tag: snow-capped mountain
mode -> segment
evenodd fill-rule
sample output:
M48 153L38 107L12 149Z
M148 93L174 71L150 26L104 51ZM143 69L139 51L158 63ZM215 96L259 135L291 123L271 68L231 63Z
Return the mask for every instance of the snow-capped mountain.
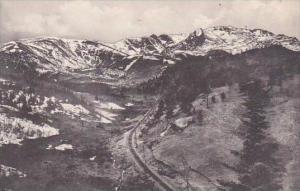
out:
M127 55L127 54L101 43L92 41L84 40L76 40L64 39L52 38L51 37L47 38L29 39L23 40L15 41L7 43L0 49L0 55L3 61L6 58L13 62L13 63L21 60L25 65L32 62L35 69L40 72L53 71L61 71L61 72L74 70L75 69L84 69L94 67L99 65L110 64L119 59Z
M89 69L104 66L110 66L115 64L126 63L131 64L127 60L137 59L143 55L146 60L148 56L160 58L174 58L174 55L180 54L201 55L205 55L209 52L215 50L222 50L232 54L238 54L250 50L264 48L273 45L280 45L293 51L300 51L300 42L294 37L290 37L283 35L276 35L271 32L260 29L254 29L238 28L230 26L218 26L204 29L198 29L189 34L172 34L152 35L147 37L133 38L129 38L112 43L103 43L96 41L62 39L49 37L43 38L28 39L9 42L3 45L0 51L0 58L4 63L5 67L8 68L12 66L16 69L21 67L30 68L42 73L46 71L53 71L68 72L76 70Z
M300 51L300 42L294 37L289 37L281 34L277 35L268 31L260 29L254 29L238 28L230 26L218 26L204 29L198 29L189 34L167 35L169 34L156 35L152 35L148 37L126 39L110 44L110 46L128 53L129 54L148 54L161 53L167 50L171 53L185 52L196 55L205 55L212 50L223 50L232 54L238 54L252 49L268 47L271 45L281 45L286 48L295 51Z
M263 30L259 29L252 29L239 28L227 26L220 26L218 27L213 27L205 29L200 29L195 31L188 36L185 40L181 42L181 46L176 45L173 52L188 52L197 55L203 55L207 54L210 50L222 50L232 54L236 54L244 52L248 50L260 48L268 47L272 45L280 45L288 49L295 51L300 51L300 42L295 38L290 37L283 35L276 35L268 31Z

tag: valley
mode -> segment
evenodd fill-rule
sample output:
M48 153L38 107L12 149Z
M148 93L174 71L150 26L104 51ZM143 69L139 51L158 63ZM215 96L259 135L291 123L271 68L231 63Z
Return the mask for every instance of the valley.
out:
M296 38L276 34L260 29L246 29L227 26L221 26L204 29L198 29L189 34L169 35L165 34L146 37L124 39L115 43L104 43L96 41L63 39L52 37L25 39L4 44L0 51L0 191L81 191L107 190L122 191L174 190L197 191L252 191L256 190L269 191L295 191L300 189L298 181L300 176L298 147L299 139L299 117L300 43Z

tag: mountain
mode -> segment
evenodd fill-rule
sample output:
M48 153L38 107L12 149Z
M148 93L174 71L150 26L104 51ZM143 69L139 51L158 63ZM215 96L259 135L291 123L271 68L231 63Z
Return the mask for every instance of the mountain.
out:
M65 72L77 69L86 69L100 65L111 64L115 61L127 55L126 54L118 50L116 50L101 43L85 40L75 40L52 38L42 38L27 40L21 40L19 41L6 43L1 49L0 55L1 59L12 63L9 63L8 68L15 64L22 64L26 67L29 67L29 63L37 71L41 73L49 71L58 71Z
M251 29L239 28L228 26L219 26L203 29L198 29L189 34L167 35L169 34L158 35L152 35L147 37L128 39L122 40L111 44L111 46L133 55L136 54L155 54L164 52L166 49L172 54L181 52L184 53L188 53L196 55L205 55L212 50L223 50L232 54L236 54L244 52L248 50L267 47L271 45L281 45L286 48L296 51L300 51L300 42L295 38L282 35L276 35L268 31L260 29Z
M229 53L234 54L239 54L248 50L262 48L267 47L273 45L280 45L288 49L295 51L300 51L300 45L299 41L295 38L290 37L283 35L276 35L270 32L260 29L252 29L238 28L226 26L221 26L217 27L213 27L205 29L201 29L197 30L192 33L184 40L179 44L183 44L174 48L176 52L187 52L191 54L198 55L206 55L209 51L214 50L223 50Z
M205 55L214 50L222 50L231 54L239 54L248 50L265 48L274 45L280 45L288 49L295 51L300 51L300 42L295 38L282 35L276 35L270 32L259 29L252 29L238 28L227 26L221 26L202 29L198 29L189 34L167 35L168 34L157 35L153 34L148 37L132 38L125 39L114 43L102 43L97 41L62 39L49 37L45 38L27 39L9 42L3 45L0 50L0 59L5 62L0 66L7 69L18 70L18 68L35 70L39 73L44 73L48 71L71 72L75 70L93 69L98 67L106 67L128 61L127 63L134 58L136 59L142 56L146 59L165 59L165 63L173 62L177 55ZM125 70L126 66L121 69Z

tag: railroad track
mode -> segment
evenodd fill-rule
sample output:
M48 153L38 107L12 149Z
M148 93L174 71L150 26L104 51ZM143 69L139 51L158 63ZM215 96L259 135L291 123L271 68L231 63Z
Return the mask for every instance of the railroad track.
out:
M176 191L172 187L161 178L143 161L141 157L138 153L135 148L134 141L134 134L142 122L151 114L152 110L149 110L144 116L130 132L128 138L129 149L135 161L144 171L146 173L163 189L166 191Z

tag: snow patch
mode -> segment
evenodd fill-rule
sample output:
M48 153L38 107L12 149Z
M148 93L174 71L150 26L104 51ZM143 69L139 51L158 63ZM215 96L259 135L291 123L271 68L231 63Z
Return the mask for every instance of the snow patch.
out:
M191 122L193 119L193 117L191 116L187 117L180 118L176 120L175 121L175 125L179 127L184 128L188 126L189 122Z
M171 34L173 35L169 35L174 42L176 44L182 41L187 38L188 35L186 34Z
M16 112L20 110L16 108L8 105L0 105L0 107L8 109L12 111L16 111Z
M0 177L7 177L16 175L21 178L25 178L27 175L20 171L19 171L15 168L7 166L1 164L0 167Z
M49 150L53 148L53 146L52 145L48 145L46 149L47 150Z
M102 117L98 115L98 118L100 118L100 122L103 123L108 124L112 123L112 121L104 117Z
M62 144L55 147L56 150L64 151L67 150L72 150L73 148L74 147L70 144Z
M119 115L115 114L114 114L104 110L98 108L94 110L96 111L96 112L100 114L100 115L105 117L106 118L110 120L116 120L114 118Z
M125 104L126 107L130 107L134 105L135 104L129 102Z
M131 63L126 66L124 70L127 71L139 60L137 59L135 59L135 60L131 62Z
M160 60L160 59L154 56L144 56L143 54L143 59L151 60L155 60L156 61Z
M167 59L164 59L163 61L164 63L172 65L175 64L175 61Z
M28 139L36 139L42 137L48 137L56 135L58 135L60 131L46 124L40 125L33 124L32 121L31 121L24 119L13 117L8 117L4 114L0 114L0 123L1 127L0 136L0 146L3 144L20 144L21 141L27 138Z
M80 105L74 105L66 103L61 103L61 105L63 108L63 110L70 114L80 115L81 114L89 114L90 112L82 106Z
M115 103L111 102L100 102L99 105L99 107L103 109L118 110L123 110L126 109L120 106Z

